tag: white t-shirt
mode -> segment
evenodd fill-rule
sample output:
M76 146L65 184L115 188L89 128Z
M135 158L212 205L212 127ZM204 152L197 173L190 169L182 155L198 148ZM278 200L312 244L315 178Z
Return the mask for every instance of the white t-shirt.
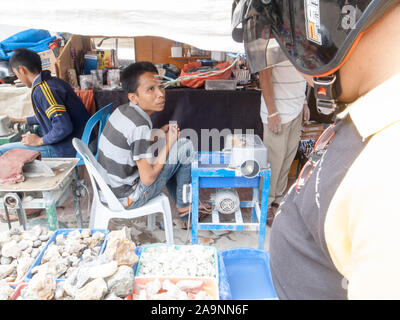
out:
M290 122L298 116L302 110L306 96L306 81L294 67L289 60L286 60L273 67L272 72L272 79L276 108L279 113L282 124ZM260 115L263 123L268 124L268 113L263 95L261 97L261 102Z

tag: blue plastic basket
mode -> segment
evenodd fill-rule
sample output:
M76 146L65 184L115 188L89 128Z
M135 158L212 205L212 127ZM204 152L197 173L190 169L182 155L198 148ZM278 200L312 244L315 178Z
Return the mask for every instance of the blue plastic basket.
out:
M269 260L269 254L267 251L250 248L235 248L221 251L222 259L225 267L232 300L251 299L278 299L271 279Z
M74 229L70 228L72 229L57 229L49 239L46 244L45 246L35 259L35 260L28 270L28 271L24 279L25 282L29 282L33 276L31 271L35 267L40 265L41 263L42 258L45 252L51 243L56 241L56 237L61 234L66 235L73 231L78 230L81 232L85 229ZM105 237L102 244L99 253L100 256L104 251L106 246L107 240L107 238L109 231L104 229L91 229L92 234L96 232L101 232L105 234ZM64 279L56 279L56 281L62 281L66 279Z

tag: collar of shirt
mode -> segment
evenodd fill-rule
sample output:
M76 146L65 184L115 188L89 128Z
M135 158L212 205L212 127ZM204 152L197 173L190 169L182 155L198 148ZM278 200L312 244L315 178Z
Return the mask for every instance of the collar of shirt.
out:
M36 85L37 83L41 82L40 79L41 74L39 73L35 78L33 81L32 86Z
M150 116L142 109L137 105L131 102L129 102L130 107L131 106L142 116L148 121L150 128L151 130L153 127L152 122Z
M342 113L338 114L338 118L343 118L349 114L363 140L387 127L395 122L400 121L400 109L397 104L400 100L400 73L387 80L358 99L347 107Z
M42 70L35 78L32 84L32 88L33 87L44 80L46 80L51 77L51 74L49 70Z

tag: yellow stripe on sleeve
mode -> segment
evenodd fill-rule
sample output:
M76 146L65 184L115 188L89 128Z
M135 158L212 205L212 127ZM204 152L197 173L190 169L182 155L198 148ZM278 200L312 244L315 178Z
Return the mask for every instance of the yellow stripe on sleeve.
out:
M49 97L46 89L43 84L41 84L39 85L46 99L50 106L54 105L54 104Z
M65 106L58 105L47 109L46 112L47 117L50 118L50 116L54 113L58 111L61 112L66 112L66 110Z
M54 102L51 104L56 105L57 105L57 102L48 85L46 81L43 82L45 87L46 87L48 94L49 92L49 96L51 100L52 101Z

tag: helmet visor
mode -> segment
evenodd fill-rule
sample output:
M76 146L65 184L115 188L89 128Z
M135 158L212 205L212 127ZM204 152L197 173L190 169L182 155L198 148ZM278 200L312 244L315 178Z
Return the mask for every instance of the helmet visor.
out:
M247 6L246 10L238 11L237 15L242 14L243 40L246 51L250 53L248 57L252 72L256 72L273 64L268 61L261 61L262 54L266 55L266 48L261 49L262 45L253 38L267 39L259 30L269 30L293 65L301 72L312 75L326 74L338 66L344 59L355 40L362 30L360 26L364 26L367 18L377 5L383 1L363 1L349 0L345 1L317 0L249 0L245 2ZM251 62L253 56L258 57ZM246 35L253 36L246 39ZM266 46L268 41L263 41ZM236 23L240 19L236 18ZM257 50L261 51L256 54Z

